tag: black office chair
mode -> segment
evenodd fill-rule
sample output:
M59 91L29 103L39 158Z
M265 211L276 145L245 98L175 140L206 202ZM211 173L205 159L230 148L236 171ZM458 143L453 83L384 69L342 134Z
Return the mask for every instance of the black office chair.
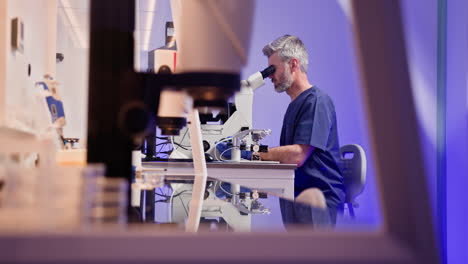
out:
M358 195L362 193L366 180L366 173L367 165L366 156L364 151L362 147L356 144L352 144L348 145L345 145L340 148L340 155L342 166L342 171L344 179L344 183L346 191L345 204L349 211L351 217L355 218L354 209L359 206L355 200Z

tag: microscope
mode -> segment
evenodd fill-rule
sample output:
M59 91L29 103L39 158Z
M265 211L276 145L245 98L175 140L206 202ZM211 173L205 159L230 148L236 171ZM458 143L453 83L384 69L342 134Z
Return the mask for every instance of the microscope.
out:
M253 129L252 116L252 111L254 91L265 84L264 79L273 73L275 70L274 66L269 66L263 70L255 73L240 82L242 88L234 96L234 103L228 103L222 111L206 111L200 115L202 136L203 138L203 147L207 157L216 160L226 160L216 147L219 142L228 142L231 153L231 161L237 162L241 160L240 155L241 150L253 151L252 160L259 160L258 152L266 152L268 147L260 144L260 140L272 132L268 129ZM190 136L187 129L183 128L178 136L172 138L173 149L177 149L170 154L169 158L174 159L191 159L190 141Z

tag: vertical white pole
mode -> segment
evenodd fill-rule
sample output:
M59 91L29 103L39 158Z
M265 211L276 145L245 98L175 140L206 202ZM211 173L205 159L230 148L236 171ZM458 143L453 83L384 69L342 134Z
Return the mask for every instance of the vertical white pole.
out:
M47 61L46 74L51 75L55 80L56 76L56 63L57 41L57 28L58 6L58 0L47 0L47 14L48 20L47 27L48 25L47 34Z
M192 194L192 198L190 203L189 214L185 227L187 232L196 232L199 226L203 202L203 198L206 185L207 175L207 171L206 162L204 154L202 141L201 128L199 119L198 110L193 109L188 116L189 120L189 130L192 149L192 155L193 157L195 174Z

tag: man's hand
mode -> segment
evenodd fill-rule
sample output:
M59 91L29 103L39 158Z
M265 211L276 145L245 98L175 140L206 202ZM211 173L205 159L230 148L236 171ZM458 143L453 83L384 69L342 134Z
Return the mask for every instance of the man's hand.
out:
M264 153L260 153L261 159L266 160L279 161L280 163L295 164L299 167L303 165L303 164L314 150L315 148L312 146L304 144L295 144L291 145L269 148L268 152Z

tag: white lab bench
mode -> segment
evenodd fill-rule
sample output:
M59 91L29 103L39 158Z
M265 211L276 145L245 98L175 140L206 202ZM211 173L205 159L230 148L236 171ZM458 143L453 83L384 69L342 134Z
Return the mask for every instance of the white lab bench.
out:
M294 199L294 170L298 167L293 164L284 164L265 162L209 162L207 165L208 177L214 179L240 185L244 187L253 188L263 191L273 193L285 198ZM143 170L148 169L157 169L169 179L188 179L193 178L194 170L194 166L192 162L142 162Z

